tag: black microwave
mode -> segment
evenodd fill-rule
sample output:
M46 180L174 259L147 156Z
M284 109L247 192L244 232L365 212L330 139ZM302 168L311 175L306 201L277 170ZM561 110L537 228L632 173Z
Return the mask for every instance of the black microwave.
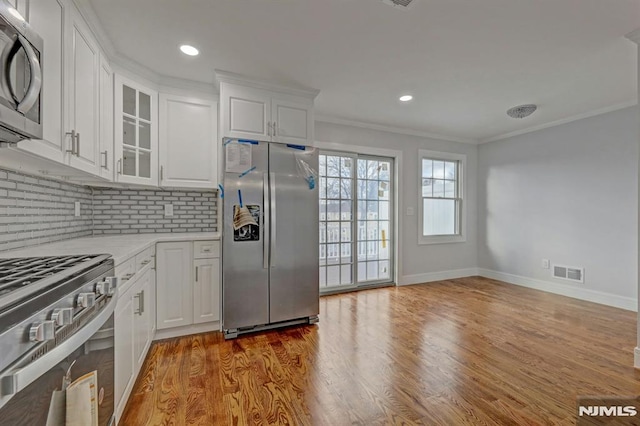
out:
M43 134L42 121L42 67L43 41L41 37L37 35L17 10L4 0L0 0L0 146L12 145L24 139L41 139Z

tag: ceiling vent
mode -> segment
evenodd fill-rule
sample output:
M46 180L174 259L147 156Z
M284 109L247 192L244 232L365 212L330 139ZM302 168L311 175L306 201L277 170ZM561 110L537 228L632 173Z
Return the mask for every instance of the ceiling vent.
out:
M553 270L553 277L583 283L584 281L584 268L573 267L558 265L554 265Z
M403 10L409 9L414 0L382 0L382 2L386 4L394 7L400 9L405 9Z

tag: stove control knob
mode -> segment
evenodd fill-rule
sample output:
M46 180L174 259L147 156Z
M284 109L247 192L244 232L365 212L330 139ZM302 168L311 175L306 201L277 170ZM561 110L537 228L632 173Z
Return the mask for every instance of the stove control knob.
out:
M81 293L78 295L77 304L80 307L85 308L89 308L94 306L95 304L95 293L91 292L91 293L87 292L89 293Z
M112 296L114 295L117 287L117 277L106 277L103 281L96 284L96 293L101 295Z
M52 315L51 320L53 320L57 326L61 326L68 325L73 323L73 308L58 308L53 311Z
M46 341L51 340L55 337L55 324L53 320L48 320L38 323L34 323L30 328L29 333L29 337L31 341L36 342L42 342Z

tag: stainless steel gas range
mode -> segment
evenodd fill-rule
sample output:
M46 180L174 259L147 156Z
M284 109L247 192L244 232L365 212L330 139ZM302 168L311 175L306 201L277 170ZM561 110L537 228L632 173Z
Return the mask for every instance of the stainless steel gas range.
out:
M0 259L0 423L10 425L41 425L54 426L72 424L107 426L114 423L114 324L113 314L117 297L114 264L110 255L65 256Z

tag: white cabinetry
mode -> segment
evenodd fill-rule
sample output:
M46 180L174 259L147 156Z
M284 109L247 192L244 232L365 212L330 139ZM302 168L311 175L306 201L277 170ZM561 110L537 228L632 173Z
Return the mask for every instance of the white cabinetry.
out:
M100 115L99 151L100 175L111 182L114 178L114 167L113 152L114 148L113 125L113 117L114 113L113 106L113 98L114 94L113 83L113 73L105 56L101 54L100 61L100 72L99 77L100 89L99 93L100 105L99 111Z
M120 75L116 73L114 98L115 112L115 145L117 177L117 182L158 186L158 132L157 91Z
M220 114L221 122L222 136L232 138L251 139L308 145L313 143L313 102L319 91L311 89L291 89L243 78L231 73L216 71L217 77L220 82L221 110Z
M191 266L192 260L192 242L177 242L175 243L159 243L157 249L157 329L163 329L193 324L193 299L192 270Z
M69 72L65 74L70 97L69 99L67 132L69 142L70 160L69 164L75 168L96 175L100 173L99 154L100 145L99 140L99 102L100 50L86 23L76 8L71 8L70 33L70 61Z
M157 251L158 255L157 280L157 326L159 330L176 327L220 321L220 276L219 241L201 241L199 242L159 243Z
M119 296L115 314L115 406L116 420L120 417L125 407L126 403L154 336L155 326L155 274L153 261L155 250L151 248L144 251L117 266L116 275L119 279Z
M109 126L112 119L112 113L106 114L100 105L101 89L101 65L107 65L101 54L98 44L82 16L70 0L41 0L28 2L18 1L18 10L24 9L23 13L28 12L27 18L34 29L45 41L45 47L42 58L43 72L42 106L43 116L43 140L23 140L18 146L19 150L28 152L54 162L71 166L67 176L109 176L101 174L100 161L100 132L101 120L105 120L104 126ZM74 168L84 173L74 172Z
M65 63L64 57L65 41L65 24L68 11L67 0L42 0L30 2L28 18L33 29L45 40L45 47L42 58L43 68L42 97L43 125L43 140L24 140L19 145L19 149L44 157L59 163L64 163L67 157L65 150L65 125L63 112L65 108L66 96ZM15 1L11 3L22 13L26 12L26 1L21 1L16 5Z
M159 142L160 186L169 187L208 188L217 188L218 145L217 140L217 102L165 94L159 94Z

